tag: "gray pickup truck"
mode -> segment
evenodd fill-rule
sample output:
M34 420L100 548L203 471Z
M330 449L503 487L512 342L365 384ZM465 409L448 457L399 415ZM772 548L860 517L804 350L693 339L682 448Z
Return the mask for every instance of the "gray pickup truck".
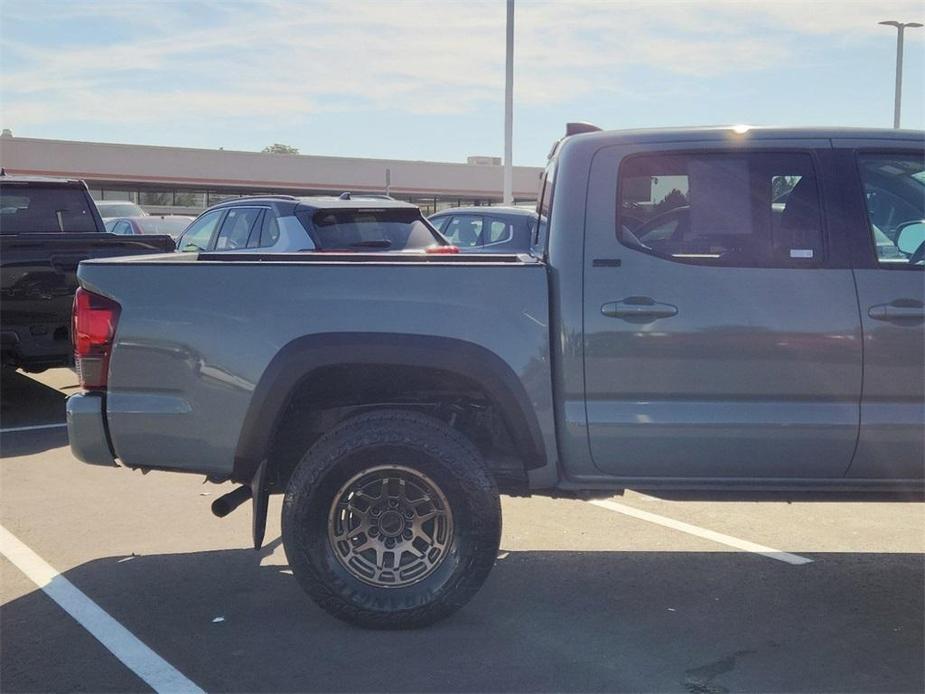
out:
M508 255L298 254L176 254L82 262L74 318L77 362L86 391L68 398L69 441L76 456L89 463L194 473L242 485L212 505L219 516L252 498L255 544L263 539L268 494L283 493L283 543L293 572L306 591L326 610L358 625L399 628L429 624L465 604L485 580L495 560L501 529L499 494L612 494L626 488L705 495L772 491L794 494L921 492L924 484L925 172L922 131L720 128L609 132L575 123L553 149L541 186L538 238L547 240L542 257Z

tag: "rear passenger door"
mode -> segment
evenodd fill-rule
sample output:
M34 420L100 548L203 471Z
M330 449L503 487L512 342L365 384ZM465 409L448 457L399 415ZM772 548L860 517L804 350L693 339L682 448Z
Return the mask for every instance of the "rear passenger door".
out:
M263 208L257 207L231 207L228 211L223 221L215 243L214 250L221 251L242 250L246 249L253 230L257 227L259 235L259 228L257 224Z
M884 141L879 148L873 142L860 147L848 140L834 144L843 163L840 167L849 204L851 229L856 235L855 272L863 331L864 367L859 444L848 477L868 479L921 479L925 474L925 265L913 256L925 239L925 164L921 142Z
M637 153L628 145L606 148L594 156L585 244L584 353L587 428L592 459L600 473L627 478L842 478L848 467L857 441L861 384L860 324L853 277L839 233L827 222L824 178L831 166L829 141L799 141L755 143L748 149L711 144L660 145Z

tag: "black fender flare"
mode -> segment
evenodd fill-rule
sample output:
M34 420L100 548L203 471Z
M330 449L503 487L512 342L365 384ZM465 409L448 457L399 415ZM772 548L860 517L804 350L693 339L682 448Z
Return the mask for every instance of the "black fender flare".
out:
M357 364L427 368L438 369L465 377L481 387L497 405L528 470L546 465L545 450L538 421L531 402L519 378L503 359L488 349L465 340L425 335L356 332L352 333L324 333L297 338L285 345L269 363L255 388L236 448L232 479L249 483L268 454L276 426L294 394L313 371L326 367Z

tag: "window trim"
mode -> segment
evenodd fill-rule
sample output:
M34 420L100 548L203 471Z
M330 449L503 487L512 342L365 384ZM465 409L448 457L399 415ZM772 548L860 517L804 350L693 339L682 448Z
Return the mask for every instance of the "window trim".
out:
M866 243L865 250L869 258L869 269L893 271L925 271L925 264L895 263L882 263L878 255L870 220L867 204L864 180L859 160L863 156L893 156L918 157L925 161L925 151L906 148L864 147L855 147L852 152L855 168L854 172L857 183L857 189L860 195L860 208L863 215L863 226L865 230Z
M744 268L761 269L796 270L827 269L833 254L830 247L829 220L823 177L827 175L827 170L818 156L818 148L782 147L751 147L733 148L710 147L708 148L688 148L633 152L623 156L617 160L614 229L614 234L617 241L623 249L636 252L669 262L713 268L740 269ZM814 174L817 199L819 204L821 253L819 258L814 258L812 264L798 265L765 265L717 264L704 262L695 258L685 258L669 257L632 246L625 243L622 237L620 221L624 177L622 171L625 163L640 158L683 156L741 155L748 157L759 154L774 155L791 155L795 154L808 156Z
M247 240L245 244L245 249L251 249L260 246L252 246L251 243L256 237L256 243L259 244L261 232L263 227L264 221L268 213L268 208L263 208L249 231Z
M542 251L540 256L544 260L548 259L551 223L554 206L558 164L558 155L547 162L542 174L539 193L535 210L536 218L531 231L530 246L530 252L535 253L538 249ZM548 188L549 201L544 232L545 236L542 240L542 247L538 246L541 242L540 235L543 218L543 204L546 198ZM617 172L617 181L619 186L619 172ZM554 153L558 146L558 142L554 148Z
M257 244L254 248L263 249L268 249L272 248L278 244L282 235L282 227L280 223L280 217L272 207L266 207L258 226L251 232L257 234ZM275 241L265 246L262 242L265 230L269 223L275 223L277 227L277 236Z

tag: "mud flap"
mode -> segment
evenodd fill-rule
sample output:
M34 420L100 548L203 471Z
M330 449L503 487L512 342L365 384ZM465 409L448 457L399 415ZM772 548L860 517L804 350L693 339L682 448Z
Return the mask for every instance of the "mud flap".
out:
M259 550L262 546L265 535L268 506L269 491L267 485L266 475L268 462L265 458L258 466L250 486L253 506L253 524L252 529L254 548Z

